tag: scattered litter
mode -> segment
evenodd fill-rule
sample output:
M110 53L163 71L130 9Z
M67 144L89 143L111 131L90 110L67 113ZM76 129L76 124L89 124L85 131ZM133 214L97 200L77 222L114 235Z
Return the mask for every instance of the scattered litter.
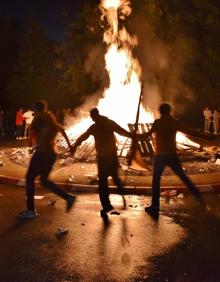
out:
M164 197L170 197L171 195L170 196L170 191L165 191L160 194Z
M217 159L215 162L215 164L220 165L220 159Z
M17 181L17 186L25 186L26 182L26 180L25 179L21 179L18 183Z
M40 200L45 198L45 196L36 195L35 194L34 199Z
M65 160L66 159L60 159L59 164L62 165L64 164Z
M216 158L215 157L211 157L210 160L211 163L215 163L216 162Z
M72 164L73 162L73 158L69 157L65 159L63 163L64 165L68 165L67 166Z
M68 181L70 182L74 182L74 178L75 179L74 175L69 175Z
M175 190L171 190L170 192L170 196L175 196L177 193L177 191Z
M120 215L120 212L116 211L113 211L109 214L114 215Z
M48 203L48 205L53 206L55 205L56 201L55 199L51 199Z
M99 179L98 178L97 176L89 176L88 179L88 183L91 185L98 184Z
M60 237L68 233L68 229L62 228L63 227L58 227L56 231L56 236L59 237Z
M183 193L179 193L177 196L177 198L184 198L184 194Z

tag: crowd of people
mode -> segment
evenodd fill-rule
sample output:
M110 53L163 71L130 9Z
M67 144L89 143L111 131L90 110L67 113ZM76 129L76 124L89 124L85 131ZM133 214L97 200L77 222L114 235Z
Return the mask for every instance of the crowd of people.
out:
M30 136L30 126L32 121L34 117L34 113L33 109L30 109L33 107L25 108L20 107L16 110L4 110L0 105L0 137L3 136L11 138L15 138L17 140L28 139ZM74 112L70 109L58 109L53 111L58 121L62 124L64 124L64 117L67 115L71 116Z

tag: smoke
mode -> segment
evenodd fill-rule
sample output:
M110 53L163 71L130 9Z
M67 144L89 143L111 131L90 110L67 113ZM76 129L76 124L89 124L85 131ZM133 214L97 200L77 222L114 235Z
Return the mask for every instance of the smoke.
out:
M91 48L90 52L89 52L86 60L84 66L85 72L90 74L93 82L101 81L102 83L102 85L101 85L103 88L103 84L107 82L106 79L107 81L108 76L105 69L105 63L104 58L105 50L102 42L99 44L97 44Z
M138 41L138 46L134 49L135 56L138 60L142 69L142 81L144 81L144 90L142 103L144 107L152 112L157 116L158 111L158 107L161 102L168 102L174 106L174 112L181 114L186 110L188 105L195 99L192 91L185 81L186 66L191 60L193 56L193 47L194 43L192 39L178 35L169 42L161 39L155 33L156 27L149 24L148 20L145 15L136 13L134 17L131 17L127 28L129 33L137 35ZM109 83L109 78L105 66L104 56L105 54L105 45L101 41L100 44L91 48L84 65L84 69L86 73L90 74L93 83L99 85L99 89L92 95L86 98L83 104L79 108L75 110L73 118L69 117L66 120L66 124L72 125L76 123L81 119L88 116L90 110L98 105L99 100L103 97L104 89L108 87Z
M84 69L85 73L90 74L91 80L94 85L99 84L99 89L95 91L92 95L83 97L84 101L82 105L75 109L73 113L65 115L65 127L68 128L78 123L83 119L88 117L91 109L97 106L99 100L103 95L104 88L108 86L109 80L107 72L105 69L105 64L104 57L105 51L102 43L92 46L84 64Z
M140 16L141 15L136 15L136 20L132 23L131 30L135 32L140 40L136 51L136 55L142 67L142 78L144 82L144 106L151 109L154 113L158 109L158 105L162 102L168 102L175 106L175 111L178 113L183 113L186 109L188 104L194 100L194 96L192 91L185 81L186 67L193 57L193 47L194 43L192 39L178 35L170 42L166 42L158 38L155 33L155 28L149 25L147 19Z
M96 107L100 98L103 93L103 90L99 90L92 95L87 97L83 104L69 113L66 113L65 115L65 119L64 124L65 128L69 128L74 126L74 125L79 123L80 121L89 117L89 113L91 109Z

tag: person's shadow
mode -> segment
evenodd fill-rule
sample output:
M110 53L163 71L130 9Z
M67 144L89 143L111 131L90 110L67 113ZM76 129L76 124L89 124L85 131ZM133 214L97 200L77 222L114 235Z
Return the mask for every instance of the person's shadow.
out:
M5 238L3 237L8 236L8 234L18 230L26 224L31 221L33 221L33 219L23 219L15 218L14 224L10 226L4 231L0 234L0 238Z

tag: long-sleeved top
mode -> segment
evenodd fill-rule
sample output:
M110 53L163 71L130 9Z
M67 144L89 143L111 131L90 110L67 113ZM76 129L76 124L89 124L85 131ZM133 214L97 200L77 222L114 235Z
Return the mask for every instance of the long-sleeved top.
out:
M94 124L93 124L88 128L86 132L81 135L76 141L75 146L78 146L91 135L93 135L95 139L95 146L98 157L99 156L117 155L116 139L115 138L114 132L115 132L123 136L130 137L131 139L132 135L132 134L121 127L115 122L111 120L104 116L100 115Z
M189 127L180 121L181 120L176 119L169 114L165 115L162 115L161 118L155 120L150 131L146 133L137 135L139 140L143 140L145 139L154 133L155 135L155 154L175 154L176 152L176 135L177 131L179 131L191 136L203 138L205 138L205 134L201 133L196 130Z

